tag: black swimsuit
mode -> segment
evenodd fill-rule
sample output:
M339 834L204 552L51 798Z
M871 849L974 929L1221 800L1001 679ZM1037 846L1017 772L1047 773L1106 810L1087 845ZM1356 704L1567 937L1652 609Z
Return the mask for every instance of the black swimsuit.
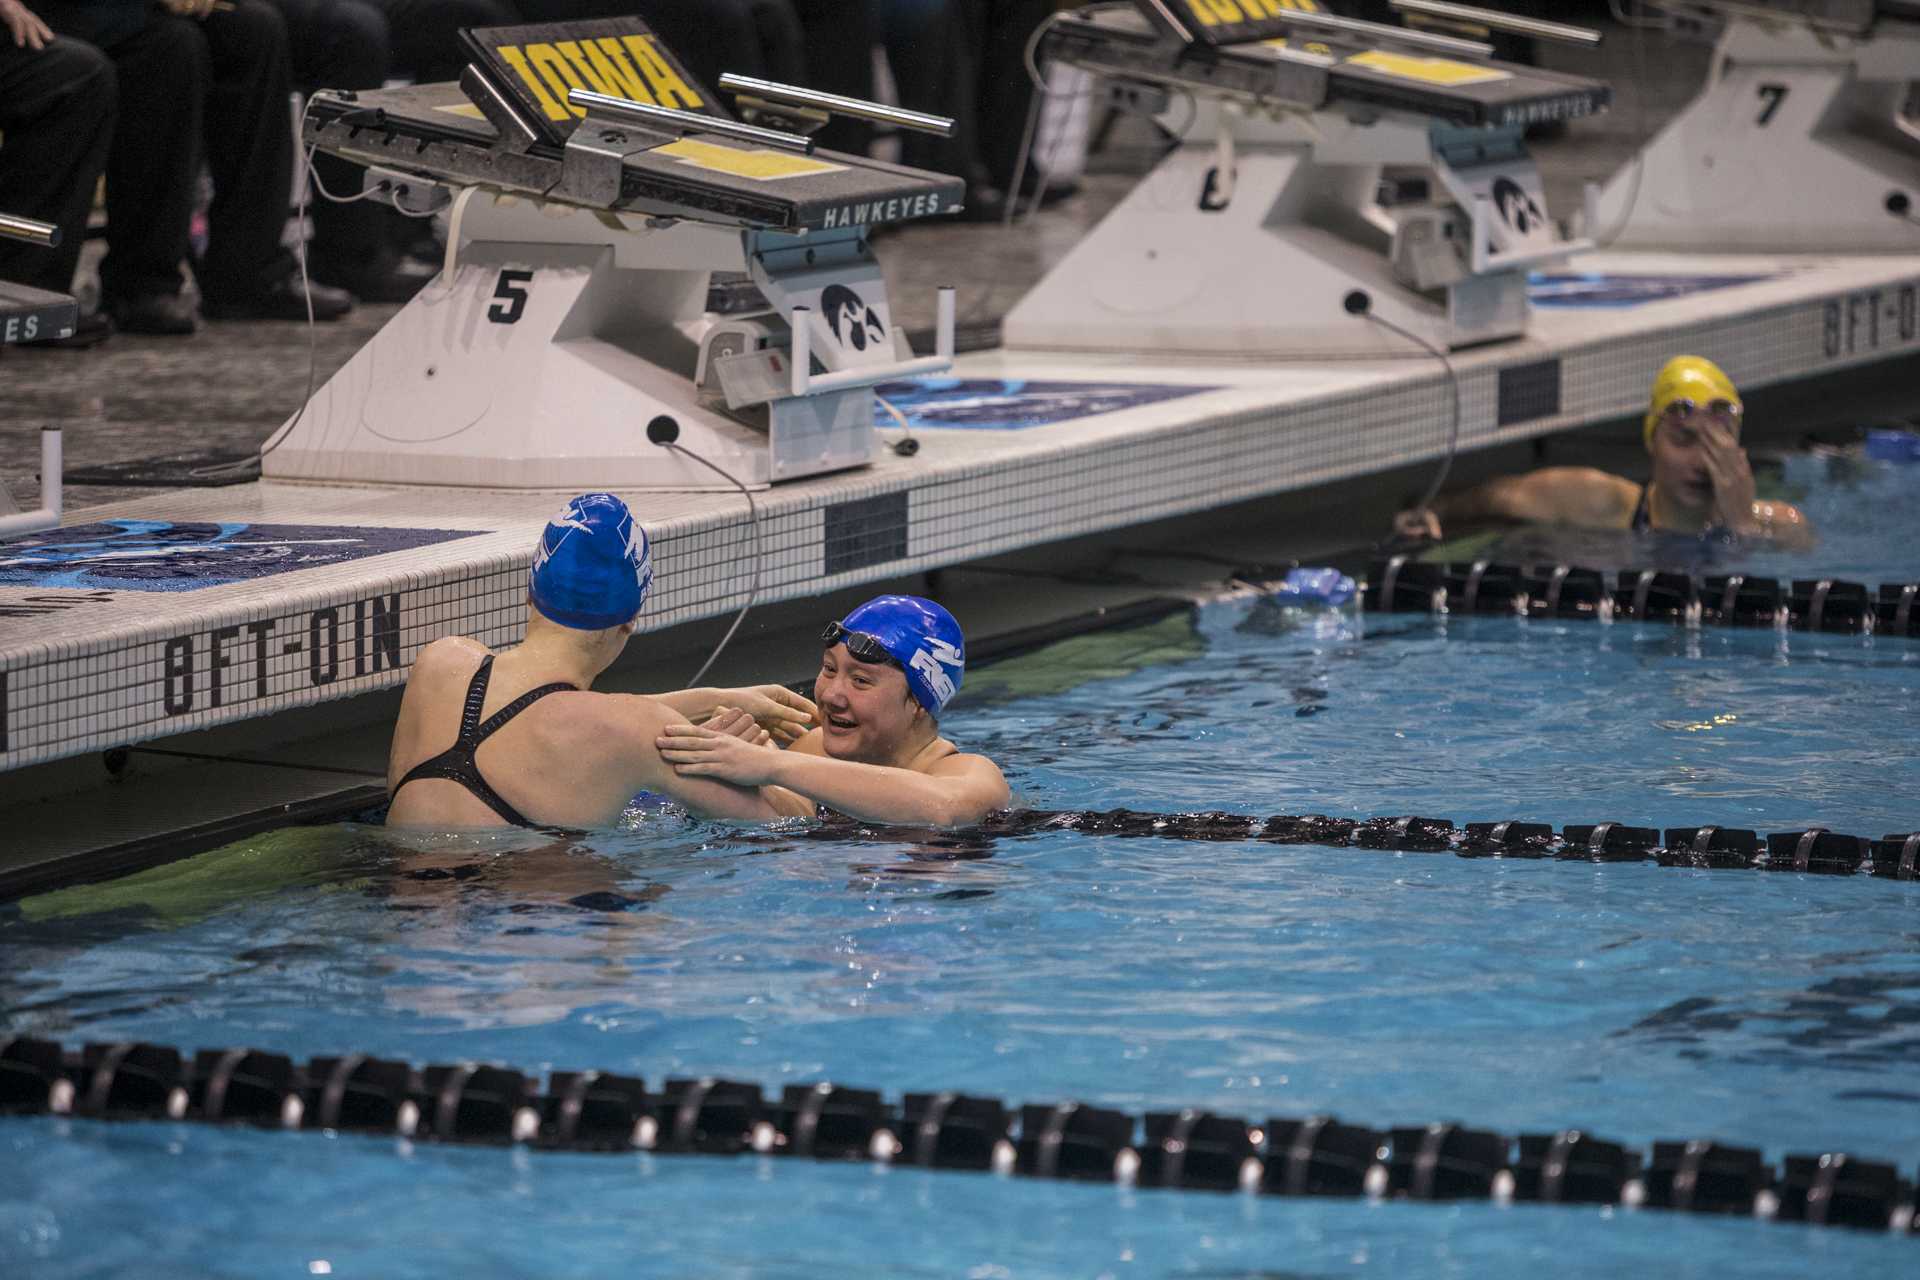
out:
M410 782L420 779L440 779L459 783L506 822L524 828L533 825L491 787L477 767L476 750L487 739L532 704L551 693L576 690L574 684L551 683L529 691L481 722L494 656L490 654L484 658L470 681L456 744L412 768L394 788L393 795Z
M1651 530L1650 499L1650 485L1642 487L1638 501L1630 522L1630 530L1635 533L1645 533Z

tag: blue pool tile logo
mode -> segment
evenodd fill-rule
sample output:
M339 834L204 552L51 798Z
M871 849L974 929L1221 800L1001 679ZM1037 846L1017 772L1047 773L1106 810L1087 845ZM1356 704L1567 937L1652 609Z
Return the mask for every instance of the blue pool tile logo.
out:
M480 531L371 527L259 524L240 522L202 523L119 519L55 530L0 545L0 586L178 592L252 580L475 536Z
M1621 309L1700 293L1774 279L1775 274L1748 274L1718 275L1690 274L1661 275L1591 273L1531 274L1528 283L1528 294L1533 306L1554 309Z
M1014 430L1043 426L1209 392L1219 388L1199 385L1037 381L1018 379L966 379L934 377L879 385L875 393L898 409L911 429L981 429ZM875 422L882 429L898 426L884 406L876 405Z

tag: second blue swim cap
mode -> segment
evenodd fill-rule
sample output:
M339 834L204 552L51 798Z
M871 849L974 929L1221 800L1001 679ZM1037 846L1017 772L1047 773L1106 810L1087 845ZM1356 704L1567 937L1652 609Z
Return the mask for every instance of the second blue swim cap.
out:
M839 625L847 631L872 636L903 669L911 692L926 710L937 715L957 692L963 678L965 665L964 638L959 623L948 610L928 599L905 595L885 595L869 601L850 612Z
M637 615L652 581L650 550L646 536L623 501L609 493L587 493L571 499L564 510L549 521L538 545L530 573L529 592L541 614L565 627L583 630L600 630L625 624Z

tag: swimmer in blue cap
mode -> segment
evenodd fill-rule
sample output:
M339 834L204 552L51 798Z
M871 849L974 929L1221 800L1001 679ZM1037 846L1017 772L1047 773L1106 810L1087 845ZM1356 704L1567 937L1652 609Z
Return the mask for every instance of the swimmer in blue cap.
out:
M956 619L940 605L916 596L886 595L867 602L825 629L820 669L815 682L818 726L785 750L729 734L729 728L750 730L743 717L717 717L710 726L674 725L657 738L662 755L682 776L785 789L798 801L790 811L811 814L816 803L867 821L955 826L976 822L1009 803L1009 788L999 768L985 756L963 753L938 733L938 717L960 687L965 665L964 639Z
M389 825L438 829L530 825L588 828L610 824L640 790L660 792L708 817L769 819L793 806L787 795L676 773L654 746L658 734L729 707L729 723L758 737L792 742L813 722L813 704L781 687L689 690L660 697L594 693L590 684L623 652L652 581L649 542L623 501L609 493L576 496L545 526L529 574L526 640L497 656L471 637L447 637L426 645L412 666L392 744L389 765Z

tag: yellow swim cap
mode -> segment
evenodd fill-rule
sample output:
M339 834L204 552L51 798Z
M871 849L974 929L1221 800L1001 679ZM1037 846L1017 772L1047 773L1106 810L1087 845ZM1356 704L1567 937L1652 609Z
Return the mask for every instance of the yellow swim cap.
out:
M1675 400L1686 398L1704 405L1715 399L1723 399L1738 405L1740 401L1738 391L1723 370L1705 357L1682 355L1671 359L1660 370L1653 383L1649 409L1644 420L1643 441L1650 452L1654 431L1662 415Z

